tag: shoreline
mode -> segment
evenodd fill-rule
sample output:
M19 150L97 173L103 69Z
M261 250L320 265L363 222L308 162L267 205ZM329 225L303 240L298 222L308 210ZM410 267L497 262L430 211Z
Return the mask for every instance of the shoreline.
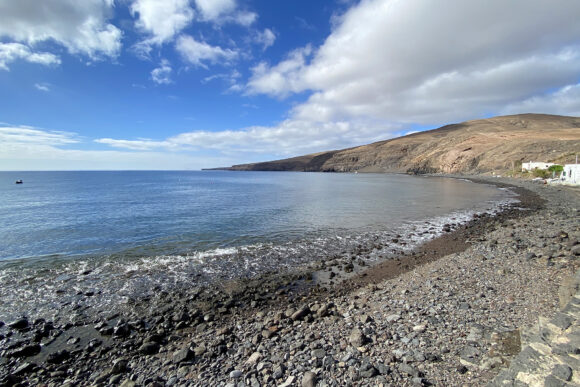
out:
M12 348L3 345L0 385L9 385L18 381L31 384L107 385L201 385L239 382L243 380L249 385L298 385L312 379L326 385L395 383L399 385L416 384L457 385L487 381L502 368L497 365L486 370L468 368L460 360L483 357L490 343L483 344L485 333L469 358L452 342L448 352L434 350L436 341L422 338L447 318L458 325L458 337L469 336L475 325L469 300L457 303L457 311L448 311L451 317L442 316L437 308L446 309L446 301L441 299L430 308L414 306L411 302L417 293L427 299L445 280L462 273L444 264L456 261L468 262L467 255L488 271L490 258L484 256L512 243L513 255L521 255L530 248L520 248L514 237L530 217L539 224L548 222L546 230L566 222L561 213L550 208L559 195L578 199L578 194L558 195L561 189L529 186L534 192L520 187L522 204L531 210L508 209L495 216L482 216L399 257L385 261L339 284L319 286L308 285L322 272L328 272L326 265L317 272L300 271L280 277L275 274L177 294L162 294L151 304L135 305L133 315L118 316L77 326L47 327L46 322L28 323L31 327L27 332L14 328L14 336L23 336L22 343ZM571 258L563 263L539 253L528 259L527 252L516 262L521 265L544 265L540 271L543 276L548 296L557 295L557 281L577 268L579 263ZM530 321L539 308L520 317L507 318L507 325ZM46 344L41 348L26 336L43 329L49 333L39 341ZM510 182L464 176L453 176L487 184L502 185ZM556 304L546 301L540 305L540 312L554 313ZM452 299L469 297L458 295L463 290L459 287L454 291L446 291ZM577 228L565 232L569 240L579 237ZM416 276L421 277L416 290L408 288ZM513 268L509 267L502 276L509 277ZM505 264L499 256L492 258L501 265ZM518 304L514 296L506 305ZM572 203L578 216L578 201ZM488 289L480 292L487 298ZM493 239L498 232L506 234ZM434 329L443 338L448 337Z

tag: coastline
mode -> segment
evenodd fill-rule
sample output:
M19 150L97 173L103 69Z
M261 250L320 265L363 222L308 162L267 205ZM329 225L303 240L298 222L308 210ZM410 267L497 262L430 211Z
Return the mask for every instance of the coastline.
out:
M326 263L317 272L301 271L283 276L267 275L248 281L231 281L219 288L194 289L183 294L166 294L137 306L128 316L112 316L104 321L86 321L50 329L45 322L29 322L30 328L11 328L14 337L23 336L20 345L3 345L0 384L61 385L219 385L244 381L248 385L311 385L318 379L320 385L434 384L439 385L485 384L500 370L511 354L488 357L493 333L509 332L533 324L539 315L550 317L558 310L557 289L564 278L574 273L579 264L571 254L572 243L580 238L577 220L580 200L576 191L558 187L545 187L526 182L459 176L466 179L487 184L517 184L525 210L510 208L495 216L484 216L428 242L414 251L384 262L339 284L312 285L319 273L329 271ZM39 348L32 336L40 329L43 346Z

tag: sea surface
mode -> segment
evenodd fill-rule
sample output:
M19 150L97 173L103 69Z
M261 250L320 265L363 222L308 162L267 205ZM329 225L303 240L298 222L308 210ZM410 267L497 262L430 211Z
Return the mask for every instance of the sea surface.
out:
M0 172L0 321L22 316L51 318L57 314L89 307L101 310L113 310L132 300L157 292L184 286L193 286L292 268L346 252L353 248L377 243L384 244L384 251L373 251L365 259L378 260L402 247L388 246L394 236L405 237L407 250L439 234L443 224L465 222L476 213L499 211L503 205L516 200L510 191L457 179L417 177L404 175L205 171L125 171L121 172ZM21 178L24 184L14 184Z

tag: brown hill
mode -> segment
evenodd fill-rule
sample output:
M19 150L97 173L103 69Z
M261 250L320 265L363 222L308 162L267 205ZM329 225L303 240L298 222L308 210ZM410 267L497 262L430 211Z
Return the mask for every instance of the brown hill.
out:
M572 117L538 114L522 114L469 121L362 146L346 149L313 154L275 161L238 165L226 169L235 170L274 171L382 172L428 173L482 173L492 171L503 171L519 168L522 162L531 161L544 161L560 163L573 163L576 154L580 152L580 117Z

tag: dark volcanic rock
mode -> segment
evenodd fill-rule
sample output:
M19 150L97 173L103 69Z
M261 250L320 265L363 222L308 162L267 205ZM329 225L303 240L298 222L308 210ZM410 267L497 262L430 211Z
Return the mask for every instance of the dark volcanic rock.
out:
M194 353L191 350L189 346L187 346L173 353L172 362L176 364L190 360L194 357Z
M8 324L9 327L13 329L20 330L27 328L29 325L29 323L27 319L25 318L20 318Z
M158 353L160 347L158 343L154 342L147 342L149 343L145 343L139 348L139 352L143 354L150 355Z

